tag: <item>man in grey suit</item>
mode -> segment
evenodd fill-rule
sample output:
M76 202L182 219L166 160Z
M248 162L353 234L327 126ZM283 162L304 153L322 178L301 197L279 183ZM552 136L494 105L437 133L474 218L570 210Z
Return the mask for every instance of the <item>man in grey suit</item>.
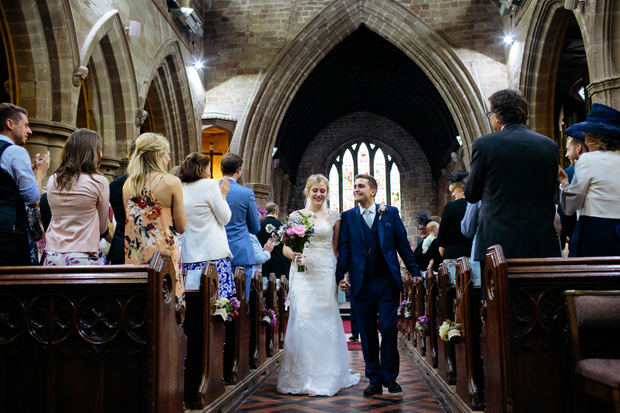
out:
M238 184L237 181L241 175L241 168L243 161L237 154L229 153L222 158L220 167L225 179L230 179L230 189L227 195L226 200L231 210L231 218L226 227L227 238L230 250L233 255L231 262L233 268L240 266L244 267L246 275L246 298L249 298L250 290L250 281L251 268L256 262L254 255L252 243L249 234L258 234L260 227L259 214L255 197L251 189Z
M471 204L482 200L474 259L484 264L488 247L497 244L502 246L506 258L561 257L559 241L554 227L555 207L554 199L558 186L558 145L554 141L527 128L528 112L527 102L518 91L506 89L496 92L489 99L492 108L487 115L495 132L477 139L472 146L471 170L465 189L465 196Z

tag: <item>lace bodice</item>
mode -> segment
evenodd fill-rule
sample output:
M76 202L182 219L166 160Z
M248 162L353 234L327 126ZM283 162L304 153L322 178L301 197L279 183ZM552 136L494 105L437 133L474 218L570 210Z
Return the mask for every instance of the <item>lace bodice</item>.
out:
M323 221L315 222L315 226L314 228L315 232L308 243L305 248L306 251L310 249L332 249L333 231L334 226L340 219L340 214L336 211L328 209L330 221Z

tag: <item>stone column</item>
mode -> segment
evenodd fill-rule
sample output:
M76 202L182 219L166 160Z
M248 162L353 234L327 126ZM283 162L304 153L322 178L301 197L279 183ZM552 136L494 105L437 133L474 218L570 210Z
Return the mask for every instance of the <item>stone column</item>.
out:
M102 174L110 181L114 180L118 175L116 172L118 171L121 165L121 159L116 157L104 155L101 160L101 165L99 169Z
M620 76L617 76L591 82L587 87L588 95L592 97L593 103L601 103L615 108L616 109L620 109Z
M66 140L76 128L73 126L44 120L40 120L29 118L30 127L33 133L28 139L25 147L28 151L32 160L37 153L44 154L48 151L50 152L50 166L48 170L47 177L51 176L60 164L60 156ZM46 185L47 179L44 179L43 185Z
M268 196L270 191L270 185L259 183L245 183L245 186L252 189L254 192L258 206L264 209L266 205Z

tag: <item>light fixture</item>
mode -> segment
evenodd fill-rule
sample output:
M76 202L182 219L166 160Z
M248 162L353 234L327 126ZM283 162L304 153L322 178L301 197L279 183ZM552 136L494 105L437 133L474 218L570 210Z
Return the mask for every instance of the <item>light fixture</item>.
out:
M193 65L196 70L199 70L203 68L204 66L203 62L199 60L195 62L194 65Z
M203 33L202 24L201 19L193 8L182 7L173 12L173 16L180 24L183 28L183 31L192 33L198 37L202 37Z
M511 35L506 35L503 40L504 40L505 43L509 45L513 44L514 40L513 36Z

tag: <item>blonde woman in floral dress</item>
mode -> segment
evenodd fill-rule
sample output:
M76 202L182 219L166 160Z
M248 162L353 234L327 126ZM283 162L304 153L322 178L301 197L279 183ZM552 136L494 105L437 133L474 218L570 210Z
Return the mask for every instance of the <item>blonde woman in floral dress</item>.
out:
M181 274L181 261L177 234L182 234L185 230L186 223L181 180L177 177L169 174L165 171L170 160L170 148L166 138L159 134L143 133L136 141L136 149L131 157L128 167L128 178L123 187L123 201L126 212L125 243L125 264L148 264L156 250L171 255L176 271L176 289L175 293L177 306L185 307L184 286Z

